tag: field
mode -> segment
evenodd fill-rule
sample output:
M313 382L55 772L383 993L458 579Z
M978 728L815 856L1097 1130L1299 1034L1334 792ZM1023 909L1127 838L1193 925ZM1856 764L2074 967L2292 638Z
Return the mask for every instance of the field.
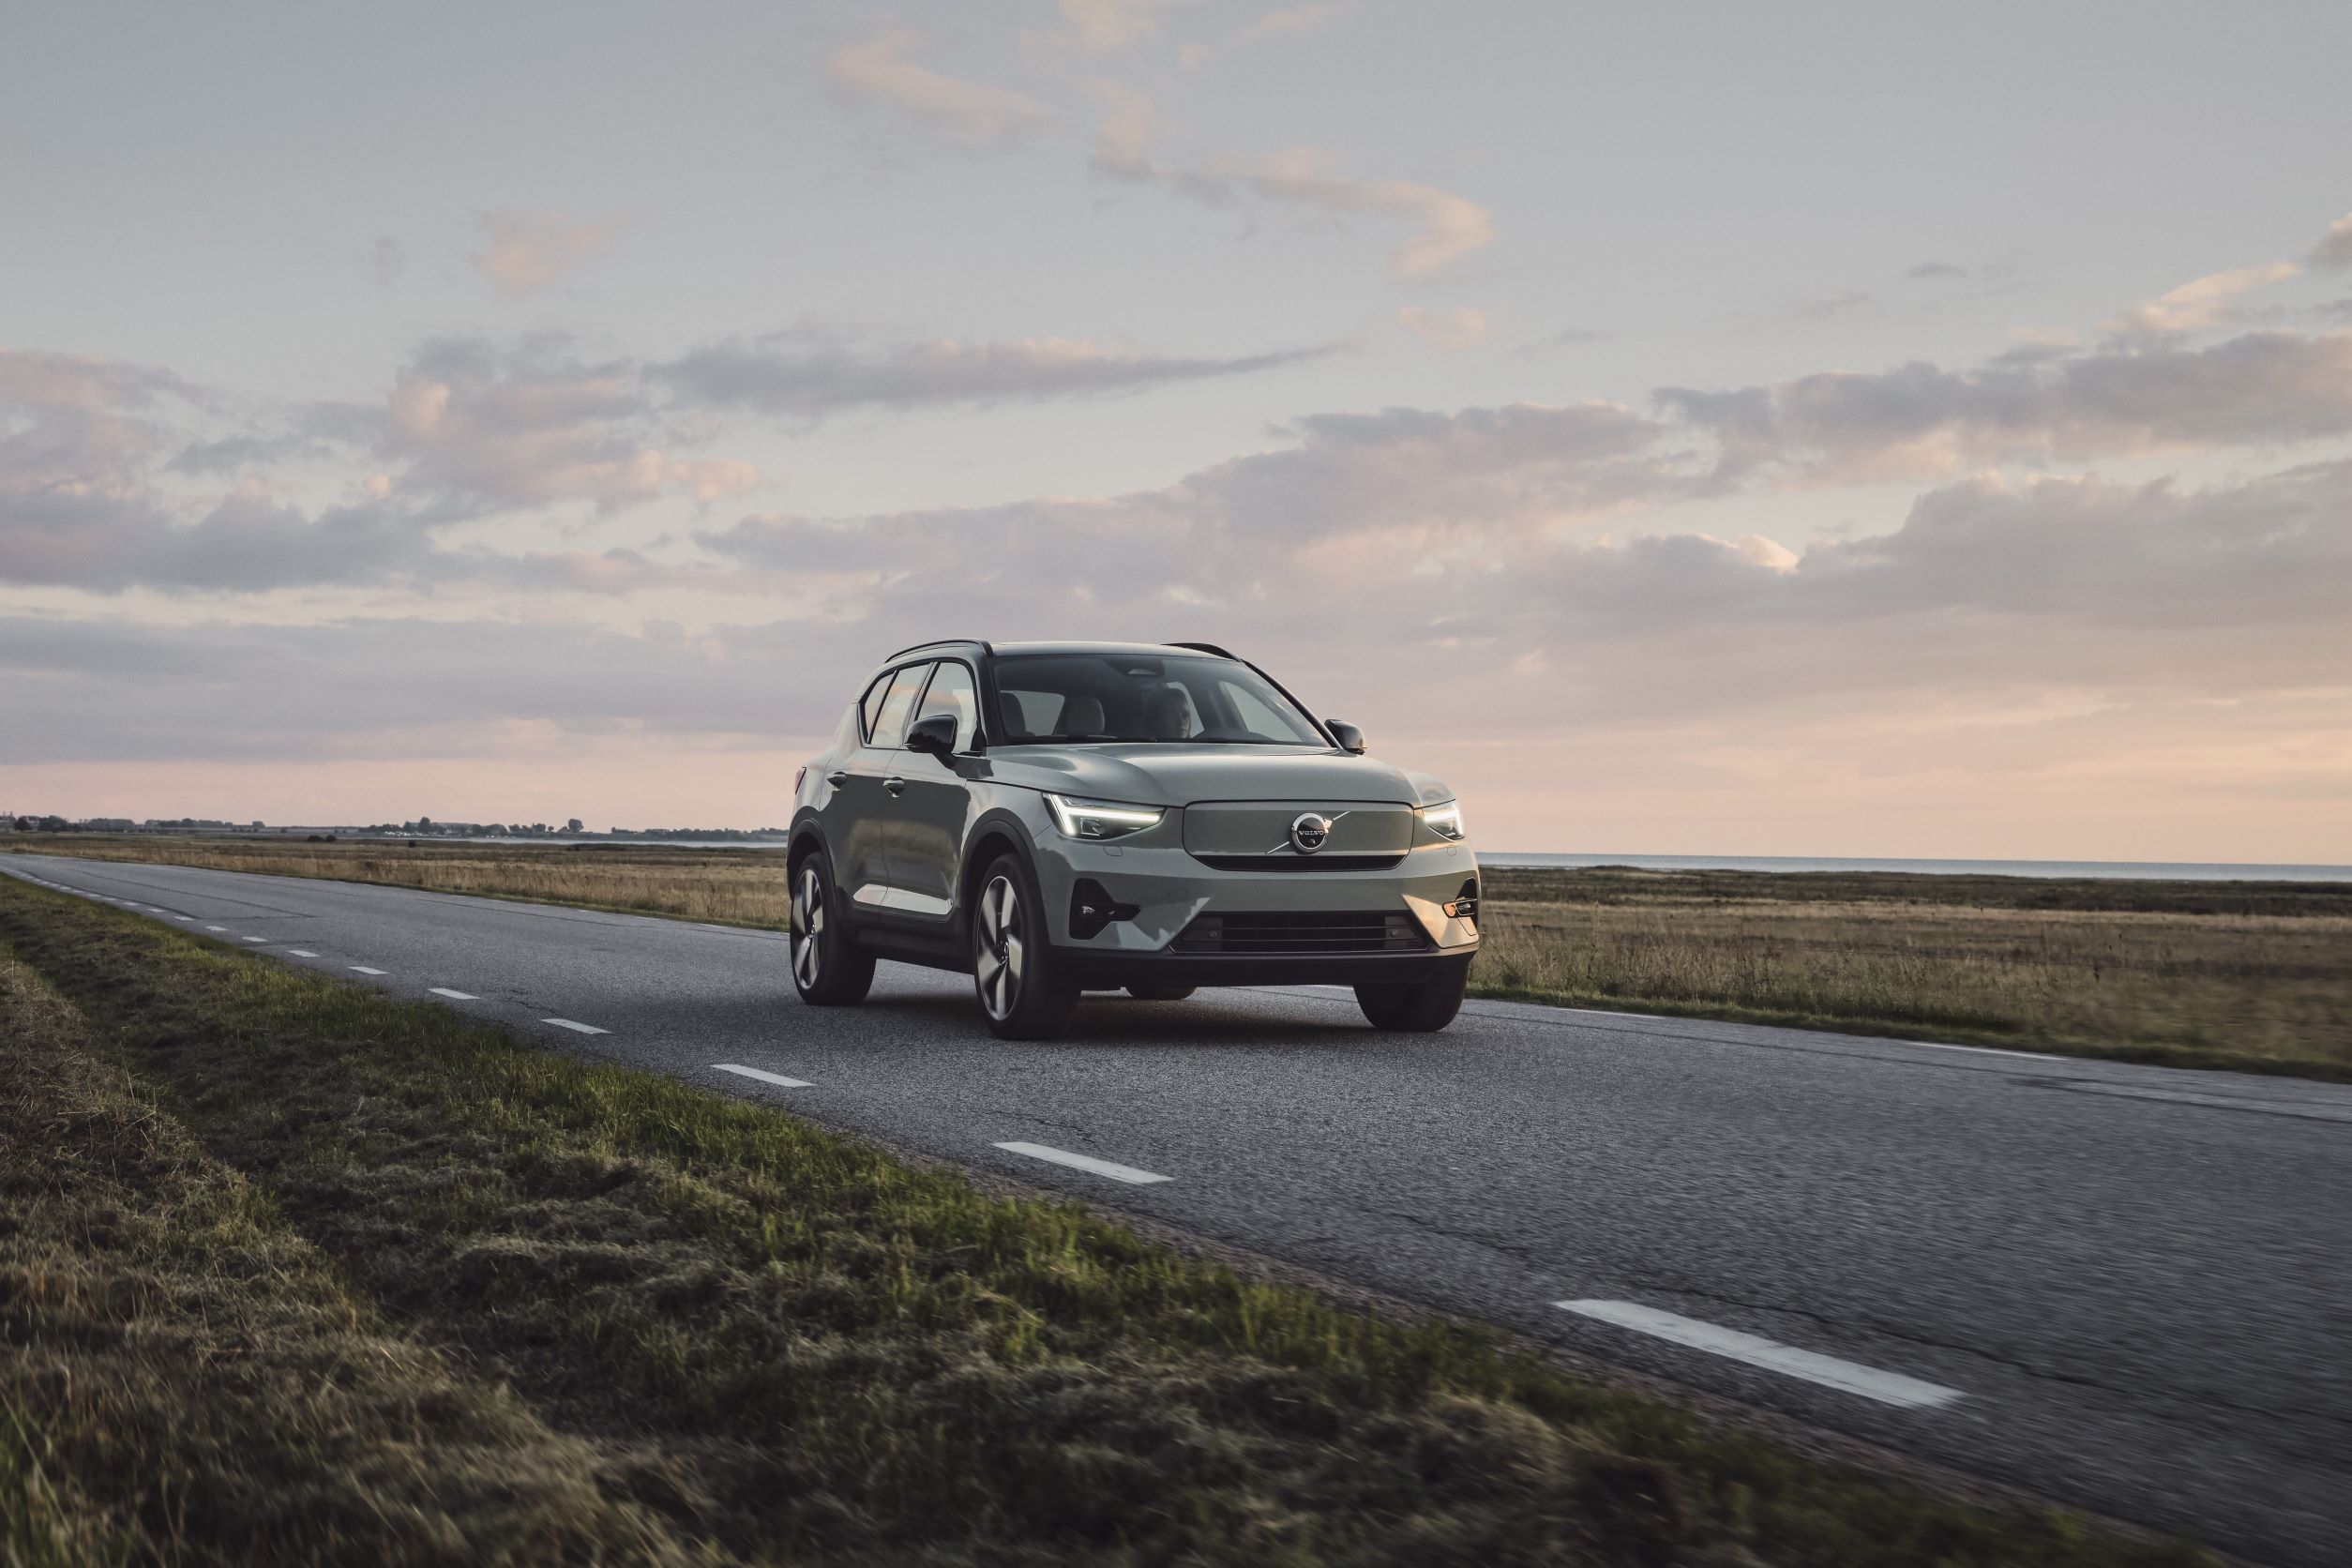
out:
M2352 1078L2352 886L2338 884L2159 882L1847 873L1797 875L1606 869L1487 873L1486 948L1473 972L1473 990L1496 997L1982 1042L2194 1066L2225 1066ZM582 849L23 835L11 847L567 902L726 923L782 926L786 895L782 858L774 852L598 846Z
M1490 872L1486 944L1474 972L1475 988L1491 994L1577 1004L1957 1039L2179 1064L2280 1070L2352 1079L2352 888L2339 884L2141 882L1858 873L1806 875L1599 870Z
M990 1191L781 1114L638 1073L537 1049L432 1006L396 1003L63 896L0 881L0 1564L641 1562L1675 1564L1695 1568L2208 1564L2209 1556L2033 1508L1958 1500L1849 1470L1634 1393L1576 1380L1470 1327L1342 1312L1305 1290L1183 1255L1074 1205Z

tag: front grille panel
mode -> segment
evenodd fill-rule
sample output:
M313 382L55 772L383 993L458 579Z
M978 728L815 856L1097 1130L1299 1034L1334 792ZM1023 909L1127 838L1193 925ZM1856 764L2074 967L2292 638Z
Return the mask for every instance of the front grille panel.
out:
M1410 913L1403 912L1208 912L1197 917L1174 942L1175 951L1231 955L1341 955L1420 951L1428 948L1427 935Z

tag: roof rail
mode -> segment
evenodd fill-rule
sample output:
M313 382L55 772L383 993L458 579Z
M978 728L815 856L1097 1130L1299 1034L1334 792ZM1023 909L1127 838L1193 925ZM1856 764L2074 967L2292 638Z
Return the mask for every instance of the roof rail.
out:
M1238 660L1238 656L1216 644L1200 641L1173 641L1162 645L1182 648L1206 653L1215 656Z
M908 654L930 647L957 645L978 646L985 653L993 654L992 644L983 640L960 638L948 638L929 640L899 649L886 656L885 662L897 659Z

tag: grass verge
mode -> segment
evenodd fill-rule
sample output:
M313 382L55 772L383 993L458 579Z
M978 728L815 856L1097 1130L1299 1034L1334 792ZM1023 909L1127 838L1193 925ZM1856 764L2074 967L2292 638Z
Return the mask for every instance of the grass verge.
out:
M1070 1203L1000 1197L791 1118L642 1074L548 1053L429 1006L396 1003L62 897L0 882L0 1078L9 1085L0 1125L0 1398L37 1441L42 1514L0 1481L0 1540L68 1539L67 1558L231 1561L884 1560L947 1563L1171 1562L2183 1565L2212 1560L2191 1546L2125 1538L2058 1513L1972 1505L1877 1480L1510 1352L1472 1326L1382 1321L1175 1253Z

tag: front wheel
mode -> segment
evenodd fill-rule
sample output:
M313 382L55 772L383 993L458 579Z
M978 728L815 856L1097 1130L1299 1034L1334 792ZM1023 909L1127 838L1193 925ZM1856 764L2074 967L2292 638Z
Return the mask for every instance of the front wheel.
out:
M812 1005L844 1005L861 1002L869 990L875 973L875 958L852 946L839 922L834 918L833 885L828 860L822 849L812 849L793 870L790 914L789 956L795 987L803 1002Z
M1034 880L1025 863L1009 853L996 860L982 877L972 920L976 993L991 1032L1001 1038L1030 1040L1056 1038L1065 1031L1080 999L1078 988L1058 983L1052 972L1049 941Z
M1373 1026L1383 1031L1428 1033L1444 1029L1457 1014L1466 991L1469 967L1466 963L1450 963L1424 981L1400 985L1358 985L1353 988L1363 1013Z

